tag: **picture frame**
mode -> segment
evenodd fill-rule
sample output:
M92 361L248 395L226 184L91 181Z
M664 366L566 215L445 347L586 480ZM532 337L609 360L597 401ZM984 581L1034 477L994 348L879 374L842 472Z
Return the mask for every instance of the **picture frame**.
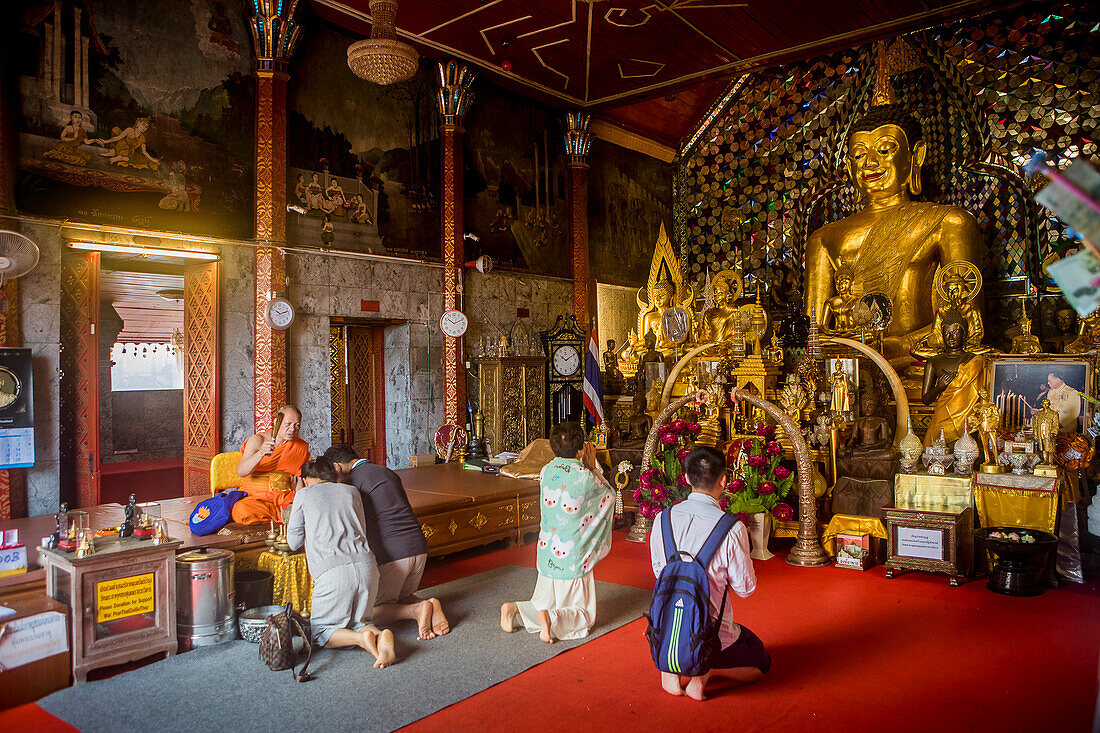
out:
M1062 432L1078 432L1091 423L1091 403L1075 392L1092 395L1095 360L1088 354L1044 354L1024 355L1006 354L990 356L989 383L989 399L996 404L1001 417L1001 429L1025 430L1030 426L1032 413L1039 409L1044 398L1051 400L1051 407L1059 412Z

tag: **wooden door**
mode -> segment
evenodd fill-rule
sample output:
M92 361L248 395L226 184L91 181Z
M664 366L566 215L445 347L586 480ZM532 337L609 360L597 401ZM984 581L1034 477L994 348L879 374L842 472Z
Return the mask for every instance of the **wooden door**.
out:
M220 449L220 405L218 385L218 323L219 309L218 286L218 262L188 265L184 270L184 351L183 372L184 438L184 494L188 496L207 495L210 489L210 460Z
M386 461L383 338L383 329L379 327L345 326L347 396L346 401L346 440L356 451L359 456L384 465Z
M100 256L98 252L65 251L62 255L60 321L61 358L60 419L61 498L83 508L100 504L99 405L99 284Z

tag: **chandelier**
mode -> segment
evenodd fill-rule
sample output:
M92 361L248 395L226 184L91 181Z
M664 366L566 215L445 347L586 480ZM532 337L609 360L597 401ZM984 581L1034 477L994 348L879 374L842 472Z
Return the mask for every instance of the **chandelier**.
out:
M412 77L417 72L419 55L409 44L396 40L395 19L398 0L370 0L369 6L372 17L371 37L357 42L349 46L347 54L349 67L359 77L383 86L404 81Z

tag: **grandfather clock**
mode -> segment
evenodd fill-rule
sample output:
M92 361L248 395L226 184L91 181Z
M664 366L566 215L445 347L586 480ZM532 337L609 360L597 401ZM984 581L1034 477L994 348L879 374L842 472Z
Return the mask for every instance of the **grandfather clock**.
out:
M559 423L573 420L580 421L583 414L582 392L583 388L585 341L587 333L579 327L574 316L559 315L553 328L539 333L548 357L546 369L547 402L550 422L550 427Z

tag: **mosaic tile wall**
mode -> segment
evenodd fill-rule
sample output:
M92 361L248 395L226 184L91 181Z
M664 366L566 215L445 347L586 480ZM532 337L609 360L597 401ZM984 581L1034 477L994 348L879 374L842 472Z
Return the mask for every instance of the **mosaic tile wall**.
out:
M924 199L963 206L978 218L986 241L986 280L993 291L1022 294L1029 282L1042 286L1041 264L1072 245L1062 226L1032 201L1032 182L1024 180L1019 167L1036 148L1059 152L1060 168L1077 155L1095 158L1100 105L1100 58L1088 52L1100 46L1100 10L1094 1L1072 6L1035 3L887 42L887 67L899 101L921 120L930 152L923 171ZM778 302L797 284L803 244L810 231L857 210L854 188L841 175L847 126L870 106L877 60L874 47L868 45L746 76L735 82L680 151L674 207L676 237L683 265L700 284L709 270L740 266L746 276L746 291L754 292L758 280L778 284L771 295Z

